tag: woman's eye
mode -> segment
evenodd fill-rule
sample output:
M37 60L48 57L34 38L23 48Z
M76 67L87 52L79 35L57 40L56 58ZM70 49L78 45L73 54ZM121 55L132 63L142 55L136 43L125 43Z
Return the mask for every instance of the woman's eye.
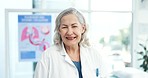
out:
M71 27L76 28L78 26L73 26Z
M64 28L68 28L66 27L62 27L62 29Z

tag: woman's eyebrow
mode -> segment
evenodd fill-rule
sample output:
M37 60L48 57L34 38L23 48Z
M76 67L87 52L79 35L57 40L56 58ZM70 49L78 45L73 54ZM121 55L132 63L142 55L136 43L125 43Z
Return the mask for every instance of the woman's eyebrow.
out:
M77 25L77 23L73 23L72 25Z
M63 24L60 25L64 26L68 26L69 25Z

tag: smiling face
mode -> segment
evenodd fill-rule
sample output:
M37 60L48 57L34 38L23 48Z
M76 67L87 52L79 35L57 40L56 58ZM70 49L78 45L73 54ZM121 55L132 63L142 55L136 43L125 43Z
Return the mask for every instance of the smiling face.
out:
M85 30L85 26L81 24L80 23L77 18L74 14L69 14L67 15L62 17L61 22L59 29L59 33L61 37L63 42L64 42L65 45L69 46L73 46L78 45L79 41L80 43L82 32L83 34Z

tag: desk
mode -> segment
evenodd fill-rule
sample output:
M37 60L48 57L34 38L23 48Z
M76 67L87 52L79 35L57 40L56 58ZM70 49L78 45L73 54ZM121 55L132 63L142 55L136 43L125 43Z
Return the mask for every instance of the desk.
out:
M135 68L129 67L125 67L125 68L121 70L117 70L112 72L113 76L110 77L112 78L148 78L148 72L145 72L141 70Z

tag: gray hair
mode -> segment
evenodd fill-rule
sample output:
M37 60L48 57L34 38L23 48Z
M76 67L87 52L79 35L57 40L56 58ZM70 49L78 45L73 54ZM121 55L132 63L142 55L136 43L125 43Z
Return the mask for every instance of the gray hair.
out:
M55 32L54 37L54 44L61 44L62 42L62 40L60 34L58 33L61 22L61 18L66 15L71 14L77 15L76 16L78 19L81 25L82 23L85 27L86 26L85 32L82 34L81 39L79 44L82 44L84 46L89 46L90 45L89 41L87 37L88 26L87 25L84 17L81 12L77 10L74 8L70 8L66 9L59 14L56 19L55 24L56 26L54 32Z

